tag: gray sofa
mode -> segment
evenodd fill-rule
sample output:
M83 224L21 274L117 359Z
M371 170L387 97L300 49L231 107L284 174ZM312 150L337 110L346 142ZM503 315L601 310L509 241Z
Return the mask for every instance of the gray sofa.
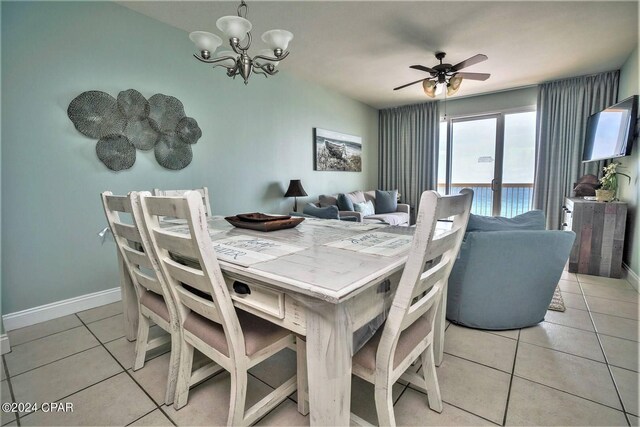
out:
M363 216L361 212L341 210L339 210L340 217L356 217L356 222L386 223L390 225L409 226L410 218L410 205L398 203L396 212L385 213ZM375 201L376 193L373 189L372 191L356 191L349 193L343 193L354 203L359 203L371 201L375 207ZM320 195L318 202L314 204L319 207L338 206L338 194L332 195Z
M544 214L540 211L532 211L521 216L527 224L513 220L517 226L509 230L511 220L500 218L491 218L480 227L467 232L448 281L446 317L454 323L469 327L493 330L513 329L535 325L543 320L567 260L576 235L570 231L553 231L544 229ZM470 218L469 226L473 227L474 218Z

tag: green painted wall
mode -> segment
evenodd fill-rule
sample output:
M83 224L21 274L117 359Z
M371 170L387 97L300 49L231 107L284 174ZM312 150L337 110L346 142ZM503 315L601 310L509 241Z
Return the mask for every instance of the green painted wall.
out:
M2 312L9 313L118 286L115 249L111 241L102 245L96 233L106 225L98 193L108 189L120 194L135 189L209 187L214 214L227 214L256 211L286 213L292 208L293 200L282 198L289 179L300 178L310 196L298 202L314 201L320 193L374 188L377 178L377 110L319 86L295 78L286 74L286 61L281 64L282 73L268 79L254 75L248 86L191 58L193 48L186 33L110 2L2 2L2 144ZM187 114L197 119L204 135L194 148L194 161L184 170L175 172L163 169L156 162L152 152L138 152L136 164L128 171L114 173L103 166L95 156L95 142L76 131L65 112L72 98L87 90L101 90L114 95L132 87L148 97L158 92L174 96L183 102ZM363 138L363 173L313 172L313 126L359 135Z
M628 213L624 255L624 261L636 275L640 275L640 216L638 209L640 185L639 181L640 177L640 140L636 139L631 156L620 159L624 172L631 176L631 183L624 177L620 177L619 198L628 204ZM622 67L620 72L619 99L624 99L632 95L640 95L639 82L640 78L639 67L638 46L634 50Z

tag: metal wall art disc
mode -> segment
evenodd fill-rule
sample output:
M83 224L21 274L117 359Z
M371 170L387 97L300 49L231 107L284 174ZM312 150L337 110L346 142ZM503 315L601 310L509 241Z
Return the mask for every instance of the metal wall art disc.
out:
M118 94L117 103L119 109L126 118L144 118L148 117L150 108L149 103L141 93L133 89L128 89L130 90L123 91Z
M199 139L202 135L202 132L198 125L196 120L190 117L185 117L180 120L177 126L176 131L181 140L189 144L195 144Z
M96 145L96 152L99 159L111 170L117 171L131 168L135 162L136 156L136 150L132 143L124 136L120 135L110 135L100 139Z
M120 134L124 128L125 122L125 118L118 109L116 99L107 93L99 91L88 91L82 93L71 101L67 111L69 117L78 131L89 137L98 139L113 134Z
M186 116L183 105L177 98L161 94L157 94L148 99L150 107L149 117L158 125L161 132L175 132L179 121Z
M142 118L140 119L129 119L124 129L123 133L137 149L144 150L149 150L153 148L161 135L154 129L157 129L157 125L151 125L149 118Z
M154 149L156 159L160 165L168 169L175 170L179 170L184 168L191 163L193 155L191 145L184 142L174 134L170 135L164 135L161 136Z

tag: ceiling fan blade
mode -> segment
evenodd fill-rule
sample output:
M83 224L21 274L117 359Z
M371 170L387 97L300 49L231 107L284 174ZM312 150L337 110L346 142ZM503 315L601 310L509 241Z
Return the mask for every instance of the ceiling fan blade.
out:
M422 80L427 80L425 79L421 79L416 81L397 87L392 90L398 90L412 85L424 81Z
M430 73L437 74L437 71L431 68L425 66L419 65L413 65L408 68L415 69Z
M463 72L459 72L455 74L467 80L474 80L483 81L487 80L490 76L490 74L486 73L473 73Z
M457 71L461 69L465 68L483 61L487 60L488 58L486 55L482 54L478 54L465 60L451 67L451 71Z

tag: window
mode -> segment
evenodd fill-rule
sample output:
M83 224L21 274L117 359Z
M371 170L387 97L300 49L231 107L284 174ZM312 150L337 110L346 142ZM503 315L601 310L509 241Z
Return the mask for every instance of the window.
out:
M464 187L472 188L475 192L472 213L482 215L500 215L510 217L526 212L531 209L535 159L535 137L536 115L535 111L520 111L511 113L500 113L464 118L453 118L440 124L440 139L438 171L438 192L449 194L456 194Z

